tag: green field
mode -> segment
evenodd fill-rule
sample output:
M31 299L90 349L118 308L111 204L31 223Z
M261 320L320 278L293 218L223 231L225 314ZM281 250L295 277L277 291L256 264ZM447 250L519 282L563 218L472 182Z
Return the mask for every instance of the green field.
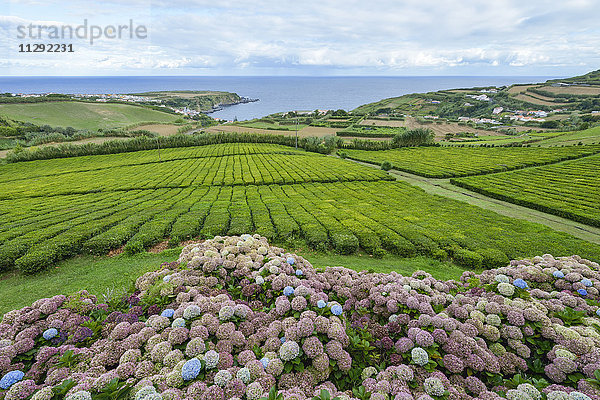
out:
M596 143L600 143L600 126L599 126L585 130L563 133L559 135L546 139L536 144L540 144L541 146L576 145L580 143L587 144Z
M13 179L0 182L0 214L4 218L0 230L0 269L34 272L45 268L64 258L82 253L105 254L110 250L124 245L128 253L139 252L167 238L173 246L183 240L255 232L282 243L298 239L321 251L332 250L341 254L351 254L361 249L370 254L382 255L386 252L405 257L423 255L444 260L449 258L462 265L474 268L505 263L508 259L552 252L556 254L577 254L600 260L600 249L589 243L539 225L499 215L461 202L427 194L423 190L402 182L390 182L391 177L382 171L335 158L311 153L282 152L283 146L251 144L223 144L195 148L173 149L170 157L186 157L157 163L157 151L146 151L112 156L87 156L83 161L77 158L28 162L29 179L24 168ZM0 176L14 168L23 168L19 163L0 167ZM52 171L52 175L38 176L41 169ZM118 163L119 157L124 157L127 166Z
M565 148L544 148L528 147L496 148L474 147L413 147L379 151L357 150L344 150L348 157L355 160L377 164L387 161L391 163L394 169L434 178L446 178L498 172L551 163L574 158L600 153L600 145L592 146L573 146Z
M257 121L250 121L237 123L234 125L245 127L259 129L275 130L292 131L300 130L306 127L306 124L297 124L299 125L294 124L284 125L277 123L273 123Z
M173 122L182 117L138 106L121 104L73 102L43 102L38 103L0 104L0 115L17 121L28 122L38 125L47 125L89 130L108 129L118 128L142 122Z
M160 150L160 158L157 150L146 150L127 153L72 157L65 159L58 158L28 162L22 162L12 163L2 166L2 174L0 178L0 182L11 181L77 172L100 170L105 168L136 165L156 163L160 161L168 161L192 159L230 155L263 154L306 154L305 150L292 148L287 146L272 144L234 143L227 146L214 145L174 148L164 148Z
M334 158L311 153L295 154L261 153L263 154L235 155L191 158L159 162L156 156L155 162L106 167L96 164L91 159L87 164L90 169L85 171L67 172L45 177L43 180L38 177L0 182L0 199L13 199L21 197L31 197L122 191L142 189L181 188L204 186L221 186L267 184L287 184L309 182L334 182L360 180L375 180L392 179L384 172L354 164L349 164ZM73 159L63 161L68 166ZM34 163L31 168L37 170Z
M480 140L471 140L459 142L450 142L447 144L456 145L466 144L469 145L481 145L485 144L492 145L503 145L515 143L528 143L532 146L543 147L572 146L582 144L586 145L591 144L600 144L600 126L579 131L565 132L560 132L550 131L525 133L514 136L505 136L481 137Z
M600 154L575 160L566 161L557 164L477 177L468 177L452 180L452 183L486 195L571 219L595 226L600 226Z

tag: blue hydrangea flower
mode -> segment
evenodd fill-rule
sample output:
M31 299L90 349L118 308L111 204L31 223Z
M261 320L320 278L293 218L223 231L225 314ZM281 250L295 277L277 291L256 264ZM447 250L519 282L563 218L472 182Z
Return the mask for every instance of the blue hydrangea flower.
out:
M270 360L266 357L263 357L260 361L265 369L268 365Z
M587 279L588 278L583 278L581 281L582 284L587 287L591 287L593 285L591 280Z
M286 286L283 291L283 294L286 296L290 296L294 294L294 288L290 286Z
M161 316L169 318L173 317L175 311L172 309L165 309L161 314Z
M587 296L588 293L587 290L583 289L578 289L577 292L582 296Z
M57 329L53 328L48 328L50 329L45 330L42 335L45 340L49 340L57 336L58 334L58 333Z
M173 321L171 326L174 328L183 327L187 326L186 325L186 321L182 318L178 318Z
M331 307L331 311L333 315L338 316L342 314L343 310L341 306L337 304Z
M283 338L280 338L282 344L286 342L286 341L285 337L281 337ZM600 313L600 309L598 309L599 314Z
M553 276L558 279L564 278L564 273L562 271L558 270L554 272L553 271Z
M171 275L167 275L163 277L163 281L165 282L169 282L171 278Z
M13 370L5 374L0 380L0 388L3 389L8 389L14 384L22 380L25 374L21 371L17 370Z
M321 309L326 307L327 303L323 300L318 300L317 305L317 307Z
M597 316L599 316L600 318L600 309L599 307L596 311Z
M199 374L202 368L201 362L197 358L193 358L186 362L183 366L181 371L181 375L184 381L191 380L196 378Z
M303 276L303 271L299 269L298 268L295 272L296 276Z
M295 259L292 257L287 257L286 262L291 265L294 265L295 263Z
M523 279L519 278L513 282L513 284L514 286L519 288L522 289L526 289L528 288L528 284Z

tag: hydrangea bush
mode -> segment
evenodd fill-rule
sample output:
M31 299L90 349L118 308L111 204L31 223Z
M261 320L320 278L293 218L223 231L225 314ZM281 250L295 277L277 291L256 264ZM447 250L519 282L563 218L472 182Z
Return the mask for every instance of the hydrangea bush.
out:
M511 262L508 266L477 273L465 272L459 281L440 281L419 270L411 276L359 272L339 267L317 270L301 257L272 246L260 235L219 238L185 246L178 261L137 278L134 293L104 302L84 291L68 296L62 295L36 301L32 306L5 313L0 326L0 399L142 399L258 400L264 397L299 400L330 397L365 400L495 399L536 400L600 400L600 273L597 264L576 256L556 258L549 255Z

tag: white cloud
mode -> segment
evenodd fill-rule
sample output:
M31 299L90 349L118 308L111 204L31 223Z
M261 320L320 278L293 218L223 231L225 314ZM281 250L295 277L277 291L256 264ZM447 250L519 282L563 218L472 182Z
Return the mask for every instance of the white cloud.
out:
M76 21L89 15L90 23L118 23L132 19L148 25L150 36L146 41L104 40L93 46L79 45L80 50L70 58L68 72L81 68L88 73L108 73L116 69L121 72L146 70L150 73L181 71L220 74L250 73L259 74L276 70L293 74L309 72L317 68L322 73L343 71L385 74L438 73L501 74L538 74L543 71L559 73L555 66L580 72L597 68L600 63L600 32L596 20L599 1L581 0L560 2L501 0L486 2L478 0L381 0L369 2L354 0L304 1L300 2L268 0L242 1L175 0L160 3L147 0L93 0L85 3L48 0L42 9L55 11L42 15L35 0L11 2L13 15L0 17L0 31L10 29L10 24L48 19ZM11 64L33 71L41 69L50 73L62 74L65 68L60 66L61 55L38 58L23 56L10 51ZM6 46L14 50L18 43L13 38L4 41ZM0 66L5 73L15 72Z

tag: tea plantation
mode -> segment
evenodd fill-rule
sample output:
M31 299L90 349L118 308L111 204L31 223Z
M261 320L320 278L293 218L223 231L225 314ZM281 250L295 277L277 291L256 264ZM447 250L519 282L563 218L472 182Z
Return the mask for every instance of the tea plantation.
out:
M273 144L228 143L200 146L136 152L23 162L0 166L0 270L17 269L31 274L46 268L59 260L81 253L104 254L121 246L126 253L136 253L167 239L171 245L193 238L211 238L217 235L238 235L254 232L281 243L297 240L305 241L312 248L350 254L360 249L376 256L389 252L403 256L423 255L450 260L470 268L502 266L510 259L547 253L577 255L600 260L598 246L534 223L507 217L460 202L429 194L406 183L396 182L385 172L333 157ZM448 149L454 152L465 151L479 170L490 167L499 150L516 166L533 159L535 149L480 149L479 157L471 154L469 149ZM576 147L562 152L536 153L538 162L552 162L567 157L576 157L600 151L600 147ZM404 152L440 155L446 149L424 148ZM447 170L458 171L449 163ZM440 161L437 171L444 168Z
M600 145L589 145L585 146L553 147L546 148L536 147L491 147L412 147L379 151L357 150L344 150L349 158L379 165L386 161L395 169L431 178L440 178L457 177L507 171L526 167L542 165L590 155L600 153Z

